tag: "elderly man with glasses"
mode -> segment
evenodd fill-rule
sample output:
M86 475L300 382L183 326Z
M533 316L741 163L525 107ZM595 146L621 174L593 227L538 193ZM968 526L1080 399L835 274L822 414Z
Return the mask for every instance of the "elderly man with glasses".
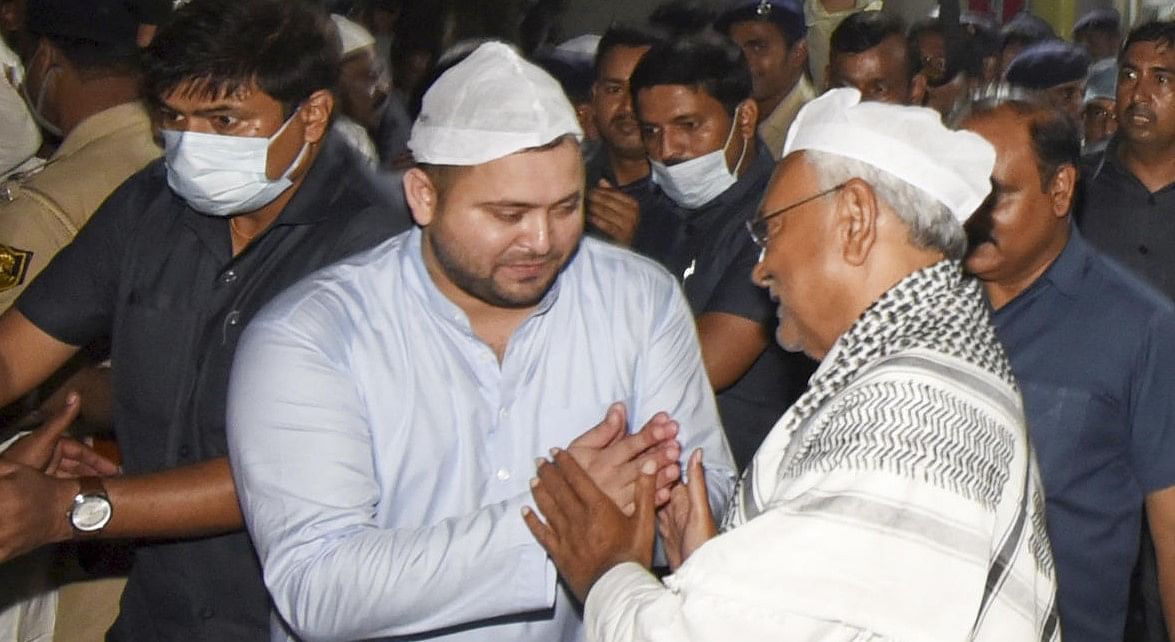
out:
M777 423L743 475L719 534L713 529L700 456L690 456L688 482L673 489L671 502L654 516L651 474L633 516L625 516L607 502L570 456L560 452L540 464L532 492L538 511L523 511L531 531L547 549L567 584L584 601L588 640L1059 640L1052 559L1044 524L1043 497L1012 372L994 333L980 286L960 271L965 239L961 223L986 199L995 155L992 146L975 134L946 130L933 110L862 102L856 89L833 90L801 110L750 232L763 251L753 276L778 302L780 344L822 360L809 389ZM661 581L647 570L656 520L674 573Z

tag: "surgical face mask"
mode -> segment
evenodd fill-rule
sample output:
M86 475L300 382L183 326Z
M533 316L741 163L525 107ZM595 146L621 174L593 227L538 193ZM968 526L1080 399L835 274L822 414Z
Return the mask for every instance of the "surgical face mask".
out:
M299 153L280 178L271 181L266 175L269 145L282 134L293 120L293 114L275 134L267 138L223 135L171 130L162 130L169 187L195 210L209 215L225 217L257 210L271 202L292 185L290 176L301 163L309 147L304 143Z
M734 136L737 127L738 109L736 109L729 134L722 148L696 158L669 166L657 161L650 160L652 179L674 202L688 209L697 209L714 199L735 184L738 172L746 153L747 141L743 140L743 148L733 171L728 167L726 159L726 150Z
M64 133L62 129L48 120L44 115L43 110L50 82L55 80L55 76L61 72L60 66L51 66L41 77L36 99L34 100L29 96L27 87L33 65L35 61L30 61L29 70L20 86L20 92L28 108L29 113L37 124L46 132L58 138L64 138Z

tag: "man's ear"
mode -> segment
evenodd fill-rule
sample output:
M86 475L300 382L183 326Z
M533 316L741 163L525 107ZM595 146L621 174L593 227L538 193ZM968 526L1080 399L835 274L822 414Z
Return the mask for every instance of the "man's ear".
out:
M419 168L411 168L404 173L402 180L405 196L415 222L422 227L426 227L433 221L438 204L438 194L435 186L427 174Z
M908 105L917 106L921 106L925 105L928 83L927 77L922 72L914 75L911 81L909 90Z
M589 102L578 103L574 107L577 118L586 140L594 140L598 138L598 131L595 124L593 103Z
M788 55L794 62L802 68L806 67L809 54L808 40L804 38L797 41L791 48Z
M735 125L738 129L739 136L746 140L753 140L756 135L756 127L758 120L758 107L755 100L749 98L739 104L736 116L737 120Z
M1048 192L1053 213L1058 218L1063 218L1068 215L1072 206L1075 189L1078 177L1077 168L1071 164L1067 164L1060 167L1055 173L1048 186Z
M846 182L837 195L836 237L841 246L842 256L847 263L855 267L861 267L868 258L877 237L877 228L880 211L876 195L871 186L863 180L855 178Z
M303 103L299 111L299 115L304 127L304 142L310 144L319 143L325 136L329 128L334 105L334 96L329 90L321 89L311 94Z

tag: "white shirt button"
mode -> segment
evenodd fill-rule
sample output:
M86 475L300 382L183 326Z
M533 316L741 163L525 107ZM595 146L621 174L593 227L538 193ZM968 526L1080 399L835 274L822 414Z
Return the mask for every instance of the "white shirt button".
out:
M496 476L498 480L502 481L506 481L510 479L511 475L511 471L506 468L502 468L497 471Z
M504 406L499 409L499 416L501 419L505 419L509 416L509 412L507 408Z

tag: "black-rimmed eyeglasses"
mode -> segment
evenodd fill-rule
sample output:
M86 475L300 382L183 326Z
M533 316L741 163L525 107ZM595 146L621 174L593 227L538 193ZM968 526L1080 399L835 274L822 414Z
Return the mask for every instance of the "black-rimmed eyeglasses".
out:
M746 221L746 226L754 242L761 248L765 249L768 242L768 221L791 210L822 197L833 193L843 188L846 183L843 183L784 207Z

